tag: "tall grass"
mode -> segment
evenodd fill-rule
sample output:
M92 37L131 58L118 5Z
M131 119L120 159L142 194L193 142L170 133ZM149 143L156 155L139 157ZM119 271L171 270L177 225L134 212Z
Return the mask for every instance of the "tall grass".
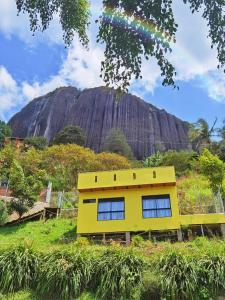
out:
M224 243L207 241L200 239L193 243L188 243L184 246L171 246L159 253L143 257L143 249L133 247L129 248L84 246L58 247L50 251L33 250L26 246L20 246L10 249L0 250L0 293L12 293L19 290L28 289L36 292L40 299L58 299L68 300L77 298L84 292L96 295L96 299L108 300L121 299L175 299L184 300L214 299L220 292L225 293L225 251Z
M158 271L161 289L161 295L167 299L194 299L192 300L201 299L214 299L221 292L225 293L225 259L224 255L211 253L200 253L199 251L195 252L193 247L193 251L191 254L186 252L174 251L162 254L156 265Z
M135 293L135 289L137 289L141 283L143 270L147 267L147 263L143 259L143 258L137 255L131 250L127 251L123 249L119 250L113 249L109 249L104 252L100 258L99 262L97 266L97 271L96 275L98 283L97 294L98 299L132 299Z
M198 286L198 273L197 273L195 261L189 257L178 252L172 252L164 255L159 259L158 266L160 277L162 294L167 297L174 299L196 299L195 293Z
M38 254L34 252L31 248L24 246L19 246L12 249L3 250L0 254L0 292L7 293L17 291L17 290L30 288L33 284L37 274L37 268L39 261Z
M94 271L92 266L93 264L92 255L88 252L77 250L79 251L56 250L47 254L43 255L41 263L38 270L37 286L36 288L37 294L42 295L47 295L51 297L50 299L73 299L78 296L84 291L88 288L92 275Z

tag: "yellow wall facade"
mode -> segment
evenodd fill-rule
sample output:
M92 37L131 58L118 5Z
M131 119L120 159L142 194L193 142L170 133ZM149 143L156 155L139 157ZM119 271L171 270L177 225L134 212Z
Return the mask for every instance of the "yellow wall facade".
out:
M163 168L154 168L136 169L115 171L83 173L79 175L78 184L78 188L80 191L79 197L78 218L77 230L78 234L104 233L111 232L142 231L176 229L180 227L179 220L179 215L175 175L173 166ZM172 216L161 218L143 218L142 213L142 196L153 196L155 195L170 195ZM98 221L98 199L105 198L118 198L124 196L125 210L125 218L122 220L112 220ZM83 203L83 199L96 199L96 203ZM158 184L165 184L171 183L171 186L155 186ZM116 181L113 179L116 174ZM94 181L97 175L97 182ZM133 175L135 172L135 180ZM145 186L149 184L153 186Z
M78 210L77 233L82 234L112 233L117 232L129 232L163 230L179 229L183 226L203 224L221 224L225 223L225 214L181 215L179 213L176 184L175 174L173 166L164 168L154 168L136 169L116 171L84 173L80 174L78 179L79 201ZM142 209L142 196L154 196L156 195L169 195L170 197L172 216L159 218L143 218ZM106 220L102 221L98 220L98 200L104 198L119 198L124 197L125 211L125 218L122 220ZM86 199L96 199L96 203L82 203ZM156 177L152 176L154 170ZM114 179L116 173L116 182ZM136 174L134 179L133 174Z
M126 189L106 191L86 192L82 192L79 197L78 219L77 230L78 234L102 233L113 232L140 231L162 230L169 229L176 229L180 227L179 220L179 215L176 192L176 187L168 187L164 188L143 188L126 190ZM162 195L160 194L169 194L170 196L172 213L172 217L162 218L143 218L142 213L142 196ZM125 220L115 220L97 221L98 198L113 198L116 197L124 197L125 207ZM96 199L96 203L91 203L83 204L83 199Z

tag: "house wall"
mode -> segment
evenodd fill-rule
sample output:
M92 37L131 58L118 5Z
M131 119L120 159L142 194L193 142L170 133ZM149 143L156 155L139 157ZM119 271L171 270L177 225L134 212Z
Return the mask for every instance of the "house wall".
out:
M129 189L106 190L86 192L80 192L79 199L77 233L80 234L103 233L112 232L140 231L163 230L180 229L180 223L178 206L177 191L176 186L170 186L168 187L153 187L155 188L144 187ZM170 194L172 217L165 218L142 218L142 196L164 195L162 194ZM125 207L125 220L117 220L97 221L98 198L113 198L116 197L124 197ZM96 199L96 203L83 203L83 199Z

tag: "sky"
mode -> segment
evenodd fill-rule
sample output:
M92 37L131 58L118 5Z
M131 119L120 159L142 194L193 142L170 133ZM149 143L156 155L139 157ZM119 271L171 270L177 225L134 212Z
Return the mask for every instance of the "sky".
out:
M29 22L26 14L17 15L15 0L0 0L0 119L7 121L17 112L34 98L45 94L61 86L71 85L81 89L105 85L99 77L101 61L104 57L104 48L95 42L97 29L94 20L101 14L101 0L92 0L91 10L92 14L91 23L88 30L90 42L88 51L81 46L76 36L70 48L66 50L62 37L62 31L56 15L48 30L43 33L39 32L34 35L29 31ZM143 62L142 72L143 80L133 80L129 92L160 108L164 109L182 119L193 123L199 118L205 118L211 125L218 117L218 126L225 117L225 76L222 70L217 69L216 51L210 47L211 41L207 38L208 30L206 24L199 13L192 15L188 7L179 0L174 0L174 10L175 18L179 26L177 34L177 40L170 58L176 68L177 74L176 83L179 87L179 90L168 87L163 87L159 69L154 60Z

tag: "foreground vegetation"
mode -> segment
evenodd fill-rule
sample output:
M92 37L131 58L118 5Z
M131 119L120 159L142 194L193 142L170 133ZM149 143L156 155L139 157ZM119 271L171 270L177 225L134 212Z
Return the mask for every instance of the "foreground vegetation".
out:
M215 299L220 294L225 295L225 242L215 238L211 240L200 237L191 242L181 243L158 242L143 241L139 236L134 238L130 247L122 247L114 241L110 246L92 245L84 238L76 240L75 221L60 219L54 219L46 222L40 221L14 226L0 228L0 299L30 300L75 299L85 300L102 299L188 299Z
M5 298L19 291L14 299L130 299L215 299L219 294L223 295L225 291L225 242L217 240L210 241L204 238L197 238L194 242L175 244L164 243L154 244L148 241L142 242L138 245L125 248L117 245L107 246L89 246L78 241L67 245L42 249L35 248L25 245L21 245L8 248L0 248L0 291Z

